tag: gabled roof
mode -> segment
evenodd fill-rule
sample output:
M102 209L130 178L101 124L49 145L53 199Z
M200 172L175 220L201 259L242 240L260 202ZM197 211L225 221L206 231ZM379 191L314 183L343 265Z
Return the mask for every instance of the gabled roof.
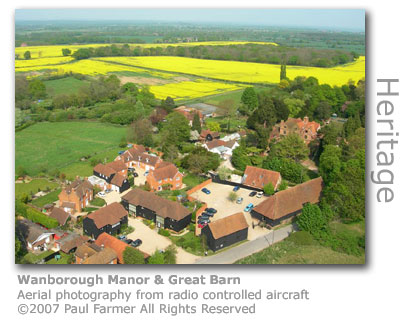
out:
M208 224L208 226L214 238L217 239L221 238L247 228L249 227L243 213L239 211L239 213L234 214L218 220L212 222Z
M79 247L88 241L90 239L86 236L81 236L77 234L73 233L69 233L68 235L64 236L60 239L57 241L60 243L61 247L60 247L63 252L67 253L73 249Z
M123 253L123 252L127 247L131 247L129 245L122 241L104 232L104 233L100 234L98 238L96 239L95 243L99 246L104 245L105 248L110 248L114 250L116 252L118 259L121 264L124 264ZM146 253L142 252L144 256L145 259L149 257L150 256ZM134 249L137 250L139 249Z
M122 175L123 174L116 173L111 181L111 184L115 185L119 187L121 187L126 179L128 178Z
M148 192L137 188L132 190L122 197L122 199L133 205L137 206L141 206L149 209L153 211L158 215L165 218L168 217L176 220L180 220L191 214L187 208L176 202L169 200L163 198L158 196L151 192Z
M118 160L107 163L106 166L107 166L115 171L116 173L125 170L127 170L127 166L126 165L123 161L119 160Z
M93 190L93 186L92 185L88 180L83 180L77 179L74 181L63 190L62 192L66 192L64 193L69 194L73 192L79 197L77 198L82 198L86 193L87 191L91 191Z
M108 177L116 173L116 171L110 167L106 165L99 163L101 164L97 164L93 169L94 171L99 173L103 175Z
M66 201L64 201L61 206L61 207L74 209L75 207L75 203Z
M150 171L153 176L157 181L172 178L174 178L178 172L178 168L173 164L172 163L163 161L159 164L158 165L154 171Z
M214 138L216 138L220 136L220 133L219 132L215 132L208 130L202 130L200 134L200 135L202 138L206 138L208 134Z
M276 188L281 176L279 172L269 170L261 168L250 166L246 166L245 172L244 172L242 184L253 187L261 189L270 182Z
M95 252L94 250L90 248L90 250L86 253L88 253L88 257L83 260L81 264L108 264L112 261L116 259L117 259L117 255L115 251L113 249L109 248L101 248L100 251ZM94 253L91 252L94 251Z
M252 209L262 215L263 215L272 220L277 220L287 215L298 211L302 209L304 204L309 203L315 204L319 202L323 186L323 181L321 177L319 177L296 186L276 193Z
M23 219L21 220L17 220L17 228L20 234L24 239L26 241L34 245L35 243L40 241L44 239L53 234L55 233L50 230L47 230L47 229L27 219Z
M92 219L97 227L97 228L101 228L107 225L113 225L119 222L125 215L126 217L128 213L120 203L115 202L108 205L93 212L86 217Z
M226 144L226 142L218 139L214 139L214 140L207 142L206 145L209 150L222 146L225 146Z
M69 213L59 208L55 207L54 207L51 212L49 216L50 217L56 219L61 226L65 225L66 222L69 216Z

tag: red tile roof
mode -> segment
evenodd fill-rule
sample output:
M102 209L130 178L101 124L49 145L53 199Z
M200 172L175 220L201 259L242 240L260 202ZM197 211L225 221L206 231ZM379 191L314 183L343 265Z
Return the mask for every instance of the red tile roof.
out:
M164 161L157 166L155 170L151 173L153 176L157 181L172 178L174 178L178 172L178 169L174 164L167 162Z
M212 222L208 224L210 230L214 238L217 239L221 238L247 228L249 227L243 213L239 211L239 213L234 214L218 220Z
M309 203L315 204L319 202L323 185L323 181L321 177L319 177L296 186L276 193L252 209L260 214L261 214L272 220L277 220L287 215L298 211L302 209L304 204Z
M249 186L261 189L266 185L271 182L276 189L281 178L280 172L278 172L265 169L251 166L247 166L244 173L243 180L243 184Z
M59 208L55 207L54 207L51 212L49 216L50 217L56 219L61 226L65 225L66 222L69 216L69 213Z
M128 213L120 203L115 202L108 205L93 212L86 217L92 219L97 227L97 228L101 228L107 225L113 225L116 223L120 222L121 218L125 217Z

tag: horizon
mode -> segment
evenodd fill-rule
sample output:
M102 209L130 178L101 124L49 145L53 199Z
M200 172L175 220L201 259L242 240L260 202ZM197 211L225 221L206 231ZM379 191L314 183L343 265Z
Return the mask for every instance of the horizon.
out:
M301 28L335 30L351 32L365 32L365 10L361 9L233 9L208 9L203 9L81 9L20 9L15 11L15 24L27 22L37 23L66 22L86 22L149 23L182 23L204 25L202 24L251 27Z

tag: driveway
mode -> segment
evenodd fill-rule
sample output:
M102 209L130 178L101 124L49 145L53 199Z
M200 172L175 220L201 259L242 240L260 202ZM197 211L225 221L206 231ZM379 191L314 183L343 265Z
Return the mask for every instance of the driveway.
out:
M196 261L196 264L232 264L240 259L244 258L252 254L260 251L284 239L290 235L295 229L295 225L288 225L281 228L270 231L266 234L259 237L251 241L244 243L240 245L226 250L212 256L206 257Z
M155 229L151 229L143 223L142 219L134 218L129 218L128 221L129 225L135 228L134 232L133 232L126 237L133 240L142 239L142 244L138 248L142 251L147 253L151 255L157 250L164 250L173 243L166 237L159 235ZM177 254L176 258L177 264L191 264L200 258L199 257L191 254L179 247L177 247Z
M146 180L146 176L144 176L145 170L141 168L135 168L135 171L138 175L138 177L135 177L134 180L134 185L138 186L145 185Z
M235 202L231 202L228 198L229 193L233 190L232 186L215 183L213 182L206 186L212 193L208 195L199 190L190 195L194 198L207 203L208 207L214 208L218 211L213 218L210 218L211 222L239 212L243 212L249 226L248 239L251 240L256 238L269 232L269 230L259 227L252 228L252 224L257 225L260 221L252 218L249 212L244 212L246 206L251 203L255 206L267 199L268 198L264 196L260 198L254 197L250 197L249 194L252 190L241 188L236 192L238 196L243 198L243 201L240 205Z

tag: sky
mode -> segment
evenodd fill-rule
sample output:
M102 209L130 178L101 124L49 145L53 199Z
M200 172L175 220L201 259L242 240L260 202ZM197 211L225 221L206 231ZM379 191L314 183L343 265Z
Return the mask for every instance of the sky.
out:
M96 21L100 20L111 21L140 21L173 22L200 23L248 25L264 26L300 27L319 28L350 31L365 31L365 11L360 9L234 9L229 9L24 9L16 10L15 17L16 22L21 21L38 21L67 20Z

